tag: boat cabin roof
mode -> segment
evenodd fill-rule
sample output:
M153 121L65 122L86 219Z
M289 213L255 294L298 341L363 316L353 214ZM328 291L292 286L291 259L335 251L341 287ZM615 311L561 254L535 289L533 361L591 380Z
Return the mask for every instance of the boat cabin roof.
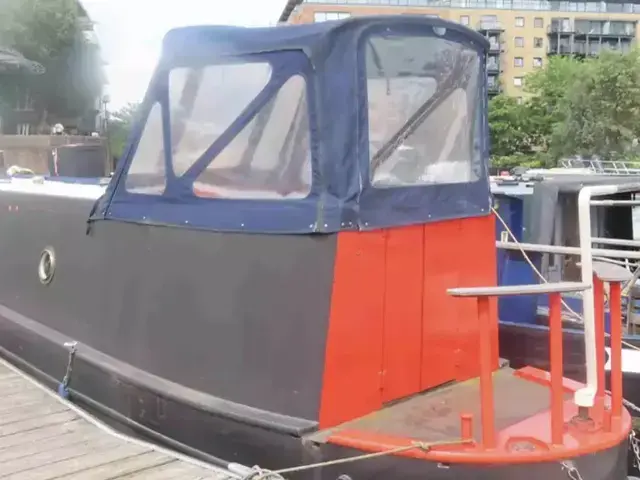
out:
M165 36L162 55L141 109L140 119L106 194L93 217L228 231L275 233L312 233L406 225L489 214L488 137L484 59L489 43L479 34L456 23L420 16L355 17L341 21L265 28L211 26L174 29Z
M535 177L510 180L503 180L498 177L491 182L491 190L492 194L497 195L516 196L516 197L532 195L546 195L550 192L565 193L579 193L580 189L586 186L601 185L620 185L636 183L640 183L640 176L624 176L591 174L585 175L563 174L563 175L538 178Z
M640 176L632 175L607 175L589 174L587 175L565 175L534 179L523 179L519 181L502 181L498 179L492 182L491 191L494 196L494 203L500 204L501 198L510 197L520 200L518 222L522 227L522 240L530 243L572 245L576 244L578 228L577 205L578 194L583 187L598 185L619 185L640 184ZM594 223L593 228L596 236L611 237L615 229L615 238L632 239L634 234L631 207L614 206L616 207L600 207L593 215ZM633 191L620 194L629 197Z
M177 28L168 32L163 41L163 62L170 62L175 59L181 59L201 53L209 56L212 52L211 46L215 44L215 54L220 55L239 55L291 50L304 50L313 60L323 63L328 52L327 48L339 41L358 41L363 30L379 27L391 33L395 27L405 31L413 26L420 29L438 27L461 34L482 48L489 48L488 40L482 35L459 24L434 17L425 17L421 15L378 15L376 16L356 16L341 20L304 24L289 24L276 27L247 27L214 25L210 26L192 26Z

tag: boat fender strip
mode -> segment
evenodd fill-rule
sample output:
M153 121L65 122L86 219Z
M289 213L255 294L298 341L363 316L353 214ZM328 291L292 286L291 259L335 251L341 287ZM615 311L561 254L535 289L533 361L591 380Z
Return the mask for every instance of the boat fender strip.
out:
M77 342L67 342L63 345L69 349L69 353L68 360L64 376L62 381L59 385L57 391L59 396L65 399L68 399L70 394L69 389L75 356L77 349Z

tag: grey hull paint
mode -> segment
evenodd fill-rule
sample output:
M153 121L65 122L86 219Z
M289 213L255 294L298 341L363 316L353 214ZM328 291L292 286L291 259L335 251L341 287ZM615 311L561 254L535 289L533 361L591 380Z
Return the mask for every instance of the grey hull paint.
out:
M74 340L122 363L133 377L139 370L167 381L197 393L242 405L315 423L318 416L336 241L336 236L272 236L216 233L104 221L93 224L90 235L86 235L86 220L92 204L87 200L4 193L0 194L0 305L29 321L59 334L59 339ZM45 247L54 247L57 265L53 281L48 285L41 284L36 273L40 254ZM0 316L6 322L15 323L17 319ZM19 205L18 212L8 210L12 205Z
M363 452L321 444L311 444L302 438L248 425L217 415L210 415L186 405L165 399L156 392L148 391L115 375L108 375L101 368L86 363L80 357L75 371L76 387L107 405L111 405L111 412L103 409L99 412L116 419L123 415L135 420L134 431L142 435L149 431L154 433L148 437L163 443L162 434L172 436L173 442L163 442L193 455L193 450L183 448L188 445L202 452L214 454L225 459L249 465L258 464L264 468L277 469L359 455ZM534 480L566 480L570 478L560 462L554 462L504 466L446 465L389 456L377 459L333 466L286 476L292 480L335 480L342 474L358 480L376 480L387 479L410 480ZM572 463L583 476L586 471L590 480L627 480L627 441L605 451L572 459ZM18 328L12 332L6 329L1 332L12 346L38 362L60 372L64 371L65 353L57 346L46 347L46 342L36 342ZM208 460L207 455L200 455L204 460Z
M180 449L208 453L228 461L279 468L354 455L361 452L305 442L304 433L314 429L318 411L335 250L335 237L265 237L254 235L229 235L107 222L96 223L90 236L85 235L85 218L91 206L87 201L0 195L0 346L5 354L52 385L64 375L66 361L65 340L81 341L70 388L76 400L88 400L87 405L145 435ZM453 479L566 479L566 474L558 463L486 468L475 466L446 466L420 461L389 457L372 461L353 463L287 476L292 479L333 480L344 473L360 480L387 478L448 480ZM595 480L621 480L627 476L621 461L627 450L625 442L614 449L577 459L576 466ZM36 272L39 254L45 246L53 246L58 257L54 281L47 287L39 283ZM6 214L9 205L18 204L20 214Z

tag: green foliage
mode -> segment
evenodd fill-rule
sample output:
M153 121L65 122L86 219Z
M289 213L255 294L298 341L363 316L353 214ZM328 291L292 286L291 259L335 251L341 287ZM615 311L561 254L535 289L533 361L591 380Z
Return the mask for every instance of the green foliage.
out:
M604 52L597 59L585 63L580 77L576 78L573 87L568 89L563 104L566 113L563 121L556 124L550 150L555 156L577 154L589 156L595 154L606 160L613 160L637 155L636 141L640 136L640 52L635 50L627 54Z
M576 79L581 76L584 63L571 57L555 57L549 58L546 68L534 72L526 77L525 89L531 96L527 102L527 109L531 124L531 134L535 137L531 140L541 148L546 149L550 144L555 124L564 121L566 110L564 103L566 94L572 87Z
M529 129L530 131L530 126L528 125L529 119L526 113L526 106L518 104L515 98L504 95L497 95L489 101L489 123L491 139L491 150L493 155L501 157L505 157L529 153L531 150Z
M130 103L119 110L110 114L108 125L109 144L112 157L119 159L124 152L132 128L137 116L139 105Z
M100 56L97 46L90 43L85 39L83 29L86 18L82 16L78 2L74 0L4 0L0 19L0 44L15 49L28 58L44 65L46 73L38 76L9 74L0 76L0 104L12 107L16 104L16 97L30 91L42 121L46 123L48 114L52 112L58 117L95 117L95 99L100 93L104 81Z
M604 52L597 57L581 60L568 57L551 57L546 67L527 76L525 82L527 92L530 96L523 105L497 97L490 102L489 119L492 138L492 160L495 165L531 163L553 167L561 157L580 155L587 157L595 156L605 159L631 159L640 157L637 145L640 137L640 51L634 50L628 53Z
M3 9L2 22L0 26L0 42L13 47L17 49L28 58L40 62L46 62L72 47L81 31L79 20L80 14L78 2L74 0L3 0Z

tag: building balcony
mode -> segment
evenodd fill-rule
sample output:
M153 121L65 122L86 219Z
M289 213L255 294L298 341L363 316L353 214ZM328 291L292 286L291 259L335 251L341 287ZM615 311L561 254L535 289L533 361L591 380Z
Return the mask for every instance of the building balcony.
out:
M498 84L489 84L487 87L487 91L490 96L493 96L498 94L502 92L502 87Z
M488 62L486 66L487 72L487 73L491 74L495 74L500 73L501 69L499 64L491 62Z
M547 30L548 35L559 36L590 37L612 37L635 38L635 28L607 28L603 29L597 28L591 29L583 28L579 26L575 26L549 25Z
M595 44L588 45L579 43L570 46L566 45L551 45L547 53L549 55L573 55L581 57L596 56L605 50L609 50L627 53L631 47L631 42L619 45Z
M500 22L494 21L481 21L476 25L476 29L480 32L503 32L504 28Z

